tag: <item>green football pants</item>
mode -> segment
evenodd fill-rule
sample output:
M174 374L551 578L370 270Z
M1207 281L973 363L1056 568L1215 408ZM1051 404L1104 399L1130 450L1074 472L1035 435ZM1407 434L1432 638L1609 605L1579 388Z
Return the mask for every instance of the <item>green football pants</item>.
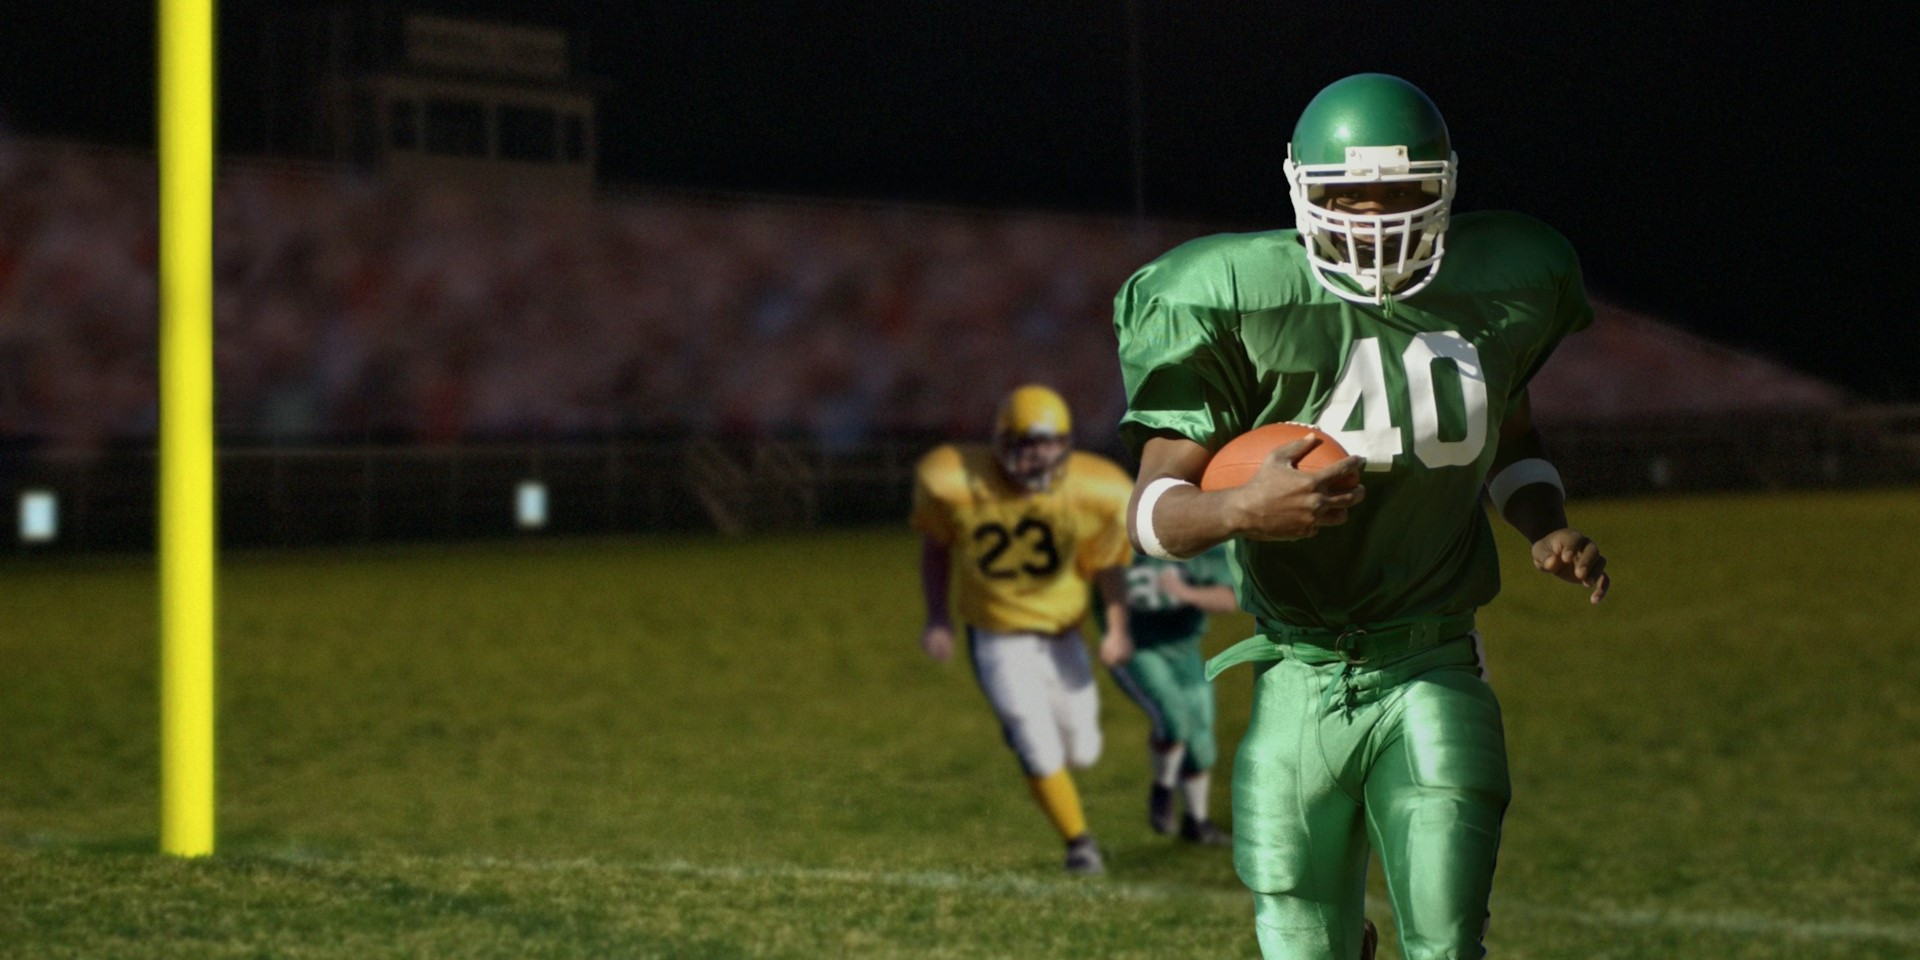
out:
M1253 715L1236 757L1233 791L1235 862L1238 873L1255 895L1257 936L1267 960L1350 960L1358 956L1370 848L1379 851L1406 960L1481 959L1501 823L1510 793L1500 709L1491 689L1480 677L1474 640L1463 637L1385 664L1351 665L1287 647L1285 658L1257 666Z
M1194 774L1210 770L1217 760L1217 744L1214 732L1215 704L1213 689L1205 675L1199 637L1172 642L1151 644L1137 649L1132 659L1111 671L1117 686L1140 706L1150 719L1150 738L1157 744L1181 743L1187 748L1181 762L1183 773Z

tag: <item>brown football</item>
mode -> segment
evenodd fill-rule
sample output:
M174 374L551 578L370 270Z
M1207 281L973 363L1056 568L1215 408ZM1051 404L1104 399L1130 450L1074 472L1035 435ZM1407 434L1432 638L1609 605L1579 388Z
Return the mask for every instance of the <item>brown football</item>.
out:
M1200 486L1204 491L1218 491L1242 485L1251 477L1274 449L1310 435L1319 437L1321 442L1295 463L1297 469L1309 472L1321 469L1348 456L1347 451L1328 434L1312 426L1293 422L1279 422L1258 427L1236 437L1223 446L1209 461L1203 473ZM1344 489L1358 484L1358 474L1351 474L1334 483L1335 489Z

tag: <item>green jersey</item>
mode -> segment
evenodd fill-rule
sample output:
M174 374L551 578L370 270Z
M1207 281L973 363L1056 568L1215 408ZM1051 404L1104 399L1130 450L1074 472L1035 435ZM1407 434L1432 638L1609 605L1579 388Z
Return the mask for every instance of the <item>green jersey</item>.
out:
M1219 545L1185 561L1168 561L1137 552L1126 574L1126 598L1129 611L1129 633L1135 647L1142 648L1198 638L1206 627L1206 613L1198 608L1175 599L1162 587L1162 575L1172 570L1194 586L1232 586L1231 562L1224 545ZM1096 598L1092 608L1101 631L1105 629L1104 607Z
M1231 542L1239 606L1260 618L1310 627L1342 628L1417 615L1467 613L1490 600L1499 588L1495 544L1479 497L1498 446L1499 426L1558 342L1593 319L1574 252L1562 236L1537 220L1507 212L1455 216L1446 234L1446 256L1437 278L1414 297L1377 306L1349 302L1324 289L1311 274L1296 230L1220 235L1190 241L1140 269L1117 294L1114 319L1128 407L1119 429L1136 456L1152 435L1184 436L1213 450L1252 428L1281 420L1314 423L1367 461L1362 476L1368 495L1346 523L1293 542Z

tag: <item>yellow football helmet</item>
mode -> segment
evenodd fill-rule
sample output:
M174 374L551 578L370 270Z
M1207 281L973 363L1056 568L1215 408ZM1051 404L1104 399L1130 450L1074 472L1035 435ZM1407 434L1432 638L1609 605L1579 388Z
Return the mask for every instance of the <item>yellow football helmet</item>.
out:
M1009 483L1028 492L1042 492L1049 488L1071 450L1071 415L1065 400L1052 389L1039 385L1026 385L1013 390L1003 401L996 416L992 440L995 458Z

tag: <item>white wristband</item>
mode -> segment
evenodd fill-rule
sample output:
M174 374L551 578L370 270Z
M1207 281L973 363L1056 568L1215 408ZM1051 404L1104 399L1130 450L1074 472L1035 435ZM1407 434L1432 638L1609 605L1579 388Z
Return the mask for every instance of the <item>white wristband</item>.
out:
M1560 491L1563 498L1565 493L1561 478L1556 468L1545 459L1532 458L1513 462L1488 481L1487 487L1489 496L1498 513L1504 515L1507 502L1516 491L1525 486L1541 483L1549 485Z
M1162 477L1149 483L1143 491L1136 506L1135 531L1142 550L1150 556L1164 560L1181 561L1190 558L1175 555L1164 548L1153 526L1152 517L1157 502L1168 490L1181 486L1194 486L1190 482L1170 477Z

